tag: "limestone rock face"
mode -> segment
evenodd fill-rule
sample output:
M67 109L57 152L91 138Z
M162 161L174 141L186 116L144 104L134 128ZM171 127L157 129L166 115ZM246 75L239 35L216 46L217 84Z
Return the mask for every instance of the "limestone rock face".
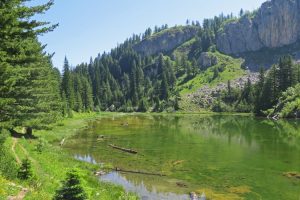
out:
M199 60L200 66L202 70L206 70L208 68L217 64L218 62L218 61L217 57L206 52L203 52L203 54L202 52Z
M217 34L217 48L222 52L228 54L237 54L252 51L256 51L265 48L276 48L295 43L296 41L300 39L300 0L272 0L264 3L262 5L255 14L254 17L244 16L237 21L226 24L223 29Z
M199 29L196 27L190 26L186 26L188 27L176 27L165 30L158 33L150 37L145 39L133 47L135 51L136 51L145 55L153 55L159 53L164 53L172 50L187 41L194 37L197 33Z

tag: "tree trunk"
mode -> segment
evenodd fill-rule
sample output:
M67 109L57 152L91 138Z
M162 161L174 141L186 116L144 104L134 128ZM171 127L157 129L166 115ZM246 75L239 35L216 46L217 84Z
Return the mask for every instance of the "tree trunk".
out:
M25 127L25 134L30 137L33 135L33 131L31 127Z

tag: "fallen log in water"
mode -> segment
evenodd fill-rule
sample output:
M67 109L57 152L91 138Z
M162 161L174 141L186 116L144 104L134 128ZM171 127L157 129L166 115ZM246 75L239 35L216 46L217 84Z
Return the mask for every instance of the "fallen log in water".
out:
M123 151L129 153L133 154L137 154L138 152L134 150L130 149L128 149L116 146L112 144L109 145L109 146L115 149Z
M139 174L146 175L161 176L166 176L165 174L157 173L145 172L139 171L125 170L119 168L115 168L115 171L119 172L130 173Z
M180 160L173 162L174 167L176 165L182 164L182 163L186 161L184 160Z
M300 173L296 172L285 172L287 173L283 173L283 175L289 178L295 178L300 179Z

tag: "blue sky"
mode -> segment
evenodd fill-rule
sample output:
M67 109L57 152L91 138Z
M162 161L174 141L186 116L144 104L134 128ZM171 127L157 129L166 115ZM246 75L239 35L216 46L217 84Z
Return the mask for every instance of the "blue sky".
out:
M209 18L221 13L228 14L232 12L236 15L242 7L245 10L252 10L258 8L264 0L163 0L56 0L54 6L45 15L36 17L39 19L45 20L60 24L60 26L53 32L40 37L41 42L48 45L46 50L50 53L55 52L53 62L55 67L62 68L64 57L67 56L71 64L74 65L84 62L89 62L91 55L93 58L104 51L108 51L123 41L134 33L142 33L146 28L164 24L168 24L169 26L185 24L186 19L197 20L201 21L205 18ZM39 4L44 3L48 0L33 0L31 4Z

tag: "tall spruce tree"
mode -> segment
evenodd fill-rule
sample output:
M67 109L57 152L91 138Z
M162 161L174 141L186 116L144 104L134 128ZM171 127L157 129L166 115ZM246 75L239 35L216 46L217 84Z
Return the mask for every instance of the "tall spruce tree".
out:
M66 57L65 57L63 69L62 84L61 88L63 93L65 93L68 105L67 103L67 105L69 109L73 110L74 108L75 100L74 83L70 68L69 63Z
M22 126L27 127L28 133L31 133L32 128L39 128L54 121L58 118L61 107L58 88L57 78L51 63L49 56L45 55L43 46L37 40L38 35L52 31L57 25L48 26L49 22L41 22L31 19L32 16L43 13L53 5L53 0L44 5L29 7L24 4L25 0L12 0L0 3L0 12L1 20L0 24L1 28L0 33L0 70L1 74L0 89L1 96L0 100L1 108L1 113L0 122L3 124L12 128L15 126Z

